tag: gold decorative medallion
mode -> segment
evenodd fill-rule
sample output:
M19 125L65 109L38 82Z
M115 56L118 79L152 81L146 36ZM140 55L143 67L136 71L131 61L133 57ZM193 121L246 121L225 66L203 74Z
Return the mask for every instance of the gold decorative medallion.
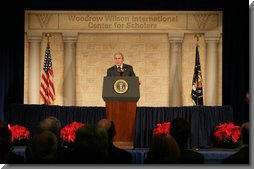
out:
M128 89L128 84L125 80L121 79L117 80L114 84L114 88L115 92L119 93L120 94L126 93Z

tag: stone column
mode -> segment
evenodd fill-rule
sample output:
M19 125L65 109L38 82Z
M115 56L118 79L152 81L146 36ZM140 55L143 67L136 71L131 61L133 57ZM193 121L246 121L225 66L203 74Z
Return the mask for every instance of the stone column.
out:
M170 81L171 79L170 85L170 89L171 93L170 98L170 106L181 106L182 104L182 89L181 84L182 86L181 73L181 66L182 50L183 34L179 35L172 35L168 34L169 38L170 46L170 58L171 56L170 63Z
M39 93L40 89L40 76L41 78L40 71L40 52L42 36L38 34L39 35L35 35L29 34L27 36L29 44L28 69L29 69L28 78L28 86L29 90L28 97L28 104L39 104L40 102L40 97Z
M218 48L219 36L215 35L207 35L206 33L205 37L206 45L206 52L207 50L206 59L206 89L205 93L206 95L206 105L211 106L217 105L218 103L218 71Z
M68 106L74 106L76 102L76 50L77 34L71 34L73 35L67 34L63 34L64 48L64 70L63 93L64 98L63 99L63 105Z

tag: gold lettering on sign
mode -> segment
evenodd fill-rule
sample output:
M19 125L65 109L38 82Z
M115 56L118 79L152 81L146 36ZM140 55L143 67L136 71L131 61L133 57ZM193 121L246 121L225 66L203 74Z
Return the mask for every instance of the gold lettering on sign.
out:
M147 15L149 16L141 16L137 15L125 16L126 15L121 16L120 14L112 14L98 15L88 14L84 15L80 14L79 15L71 14L72 15L67 15L67 21L78 25L78 23L81 27L83 26L86 28L94 30L95 29L115 29L119 30L130 29L137 29L141 30L148 29L159 29L161 25L166 24L173 24L177 23L179 19L177 15L165 16L161 15L157 16Z
M39 13L41 14L36 14L37 17L41 26L41 28L46 28L52 15L53 14Z
M195 14L193 15L197 24L199 29L205 29L206 25L208 20L211 15L212 14Z

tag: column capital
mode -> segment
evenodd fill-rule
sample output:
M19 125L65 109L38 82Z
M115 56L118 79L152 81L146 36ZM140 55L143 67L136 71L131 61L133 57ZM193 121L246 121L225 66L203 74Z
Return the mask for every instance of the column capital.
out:
M213 34L209 33L206 33L204 36L206 43L213 42L218 43L221 36L221 34L219 33L211 33Z
M73 42L73 43L77 42L78 37L78 33L76 32L72 32L74 33L62 33L63 41L66 42Z
M172 43L182 43L183 42L184 34L185 33L168 33L169 42Z
M32 33L28 32L27 34L27 38L28 42L41 42L42 38L42 33Z

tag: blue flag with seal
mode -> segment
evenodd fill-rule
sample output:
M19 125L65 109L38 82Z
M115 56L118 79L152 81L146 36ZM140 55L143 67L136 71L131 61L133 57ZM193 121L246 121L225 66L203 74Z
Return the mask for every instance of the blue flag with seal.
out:
M196 49L196 55L194 71L193 77L192 86L191 96L196 105L203 105L203 97L202 80L201 68L200 61L198 46L199 47L197 44Z

